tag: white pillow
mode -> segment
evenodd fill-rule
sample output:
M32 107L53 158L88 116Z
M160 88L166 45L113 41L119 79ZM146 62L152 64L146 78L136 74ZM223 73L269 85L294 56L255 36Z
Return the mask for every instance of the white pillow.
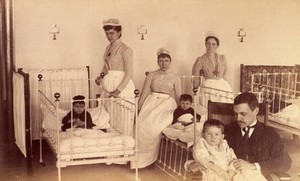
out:
M110 117L110 116L106 110L105 110L104 106L97 106L99 107L91 108L87 109L87 110L91 115L93 123L97 126L97 129L106 129L110 128L110 123L109 125Z
M182 133L182 130L177 129L169 127L166 127L163 131L164 134L169 138L173 140L175 140L179 138Z
M189 113L181 115L178 119L179 122L189 123L192 122L193 115Z
M42 126L44 128L48 128L54 130L61 130L62 122L63 117L68 113L68 111L61 109L58 110L58 120L55 114L49 110L45 104L41 103L40 105L42 112L43 119ZM54 111L56 111L55 108ZM59 122L56 122L57 121Z

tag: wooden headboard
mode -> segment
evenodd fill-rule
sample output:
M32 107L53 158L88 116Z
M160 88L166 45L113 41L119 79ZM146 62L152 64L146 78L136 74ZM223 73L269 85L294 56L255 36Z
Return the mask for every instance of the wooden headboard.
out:
M241 64L240 71L240 91L242 92L251 90L251 75L255 73L280 73L284 72L299 73L297 74L300 75L300 65L291 66L277 65L247 65ZM300 76L299 76L298 77L298 81L300 81ZM297 87L297 90L300 90L300 87Z

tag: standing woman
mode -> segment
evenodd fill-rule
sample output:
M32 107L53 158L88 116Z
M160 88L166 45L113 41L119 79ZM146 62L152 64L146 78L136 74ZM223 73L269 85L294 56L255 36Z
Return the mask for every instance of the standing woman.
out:
M133 70L133 50L129 47L124 44L120 39L122 34L122 28L119 22L119 20L115 19L109 19L103 22L103 28L105 32L107 38L110 43L107 47L104 56L104 65L100 76L96 80L96 82L99 86L101 82L104 89L110 96L128 98L134 98L134 92L135 88L134 84L132 80ZM101 74L104 73L104 78Z
M192 75L195 76L199 77L202 70L204 78L203 86L229 92L230 92L230 97L232 96L231 91L232 93L232 90L226 79L227 69L227 62L225 56L217 53L216 52L219 46L219 40L217 36L212 32L208 32L205 39L206 53L200 57L199 56L193 66ZM197 89L200 85L200 78L195 78L193 82L193 87ZM212 96L209 98L213 101L219 101L224 102L223 100L216 96ZM211 94L212 93L216 90L211 90ZM224 91L224 97L226 94ZM202 91L204 90L199 90Z
M134 167L142 168L147 167L156 161L158 154L160 139L161 134L164 128L171 124L173 119L173 111L177 108L177 104L175 100L179 100L179 96L181 95L181 87L180 78L169 70L172 60L169 51L162 48L157 51L157 61L159 68L158 70L149 73L146 77L138 104L140 112L137 120L138 122L138 130L139 134L138 141L138 153L139 159L137 165L131 165L133 169ZM174 95L175 99L171 96Z

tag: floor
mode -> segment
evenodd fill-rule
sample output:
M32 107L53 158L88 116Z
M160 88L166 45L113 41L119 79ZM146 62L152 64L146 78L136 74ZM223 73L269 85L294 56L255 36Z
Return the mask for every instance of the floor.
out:
M33 166L32 175L28 175L26 160L18 150L14 143L10 143L5 139L0 139L0 181L57 181L57 171L55 158L47 144L44 144L43 153L44 165L39 163L39 146L38 141L33 142ZM135 172L129 168L129 165L119 165L93 164L95 165L73 166L62 168L62 181L83 181L87 180L108 181L120 181L135 180ZM291 135L287 134L283 132L279 132L281 136L285 141L285 142L293 161L293 165L289 172L293 181L300 181L300 139L290 139ZM139 177L141 181L150 181L157 180L172 181L173 179L156 167L150 167L152 168L140 169L139 172ZM5 132L0 132L0 137L5 138Z
M56 160L49 147L48 147L45 142L43 150L43 157L44 165L39 163L39 146L38 142L34 142L33 145L34 150L33 153L33 167L32 176L28 176L26 166L26 161L16 148L11 149L7 149L6 144L0 144L0 157L1 155L0 164L1 162L0 171L0 180L3 181L54 181L58 180L57 175ZM87 180L108 181L118 181L135 180L135 174L134 170L130 170L129 164L125 165L118 165L114 164L110 165L102 164L92 164L94 165L73 166L62 168L62 181L83 181ZM162 172L158 168L152 167L151 168L141 169L139 171L139 176L140 180L144 181L163 180L174 180Z
M28 176L26 166L26 161L16 147L12 146L9 148L8 144L3 141L0 145L0 180L5 181L57 181L57 169L55 165L56 160L49 147L45 143L43 148L44 156L43 158L45 165L39 164L39 155L38 142L33 142L33 171L32 176ZM62 180L67 181L77 181L92 180L103 181L101 180L118 181L135 180L135 172L129 169L129 165L118 165L94 164L96 165L73 166L62 168ZM289 139L289 135L283 134L285 140L291 156L293 160L293 165L289 173L294 181L300 180L299 171L300 173L300 139L294 140ZM142 169L139 170L139 176L140 180L145 181L162 180L166 181L173 180L159 169L155 167Z

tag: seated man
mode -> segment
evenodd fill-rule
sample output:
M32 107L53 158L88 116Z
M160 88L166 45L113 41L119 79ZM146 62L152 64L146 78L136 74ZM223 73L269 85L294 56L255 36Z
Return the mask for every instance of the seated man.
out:
M236 97L234 101L234 110L236 121L235 121L225 127L225 137L229 145L234 151L238 159L233 161L233 166L237 169L244 169L261 170L261 172L268 180L272 180L270 173L275 173L288 171L291 166L291 159L279 135L273 129L258 121L256 117L259 111L257 98L253 93L245 92ZM190 162L187 167L191 172L201 170L200 164L196 162Z

